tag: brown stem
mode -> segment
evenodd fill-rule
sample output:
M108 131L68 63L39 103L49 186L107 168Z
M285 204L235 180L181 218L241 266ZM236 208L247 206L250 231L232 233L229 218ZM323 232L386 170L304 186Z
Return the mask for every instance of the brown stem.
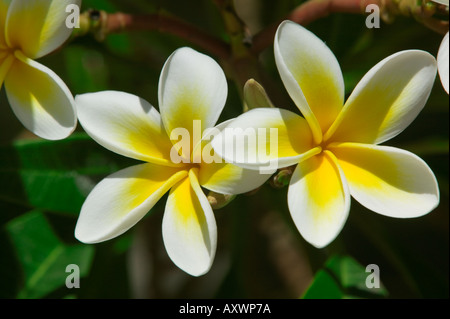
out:
M302 25L307 25L314 21L327 16L332 13L336 13L341 12L359 14L364 13L364 8L363 4L366 5L373 3L382 2L375 0L310 0L299 6L283 19L263 30L254 36L252 49L254 53L261 52L272 44L278 25L284 20L290 20Z
M258 54L272 44L278 26L282 20L290 20L299 24L305 25L334 13L364 14L366 6L370 4L376 4L382 9L382 16L385 21L390 21L396 15L411 15L412 13L409 8L417 3L410 0L309 0L299 6L283 19L263 30L254 36L252 43L252 52ZM448 21L438 21L430 16L425 19L418 19L427 27L439 33L444 34L448 31Z
M445 34L445 32L448 32L449 26L449 21L445 21L437 19L431 18L423 21L422 23L430 29L436 32L441 34Z
M126 31L157 31L171 34L188 41L193 44L198 46L221 59L227 59L230 54L230 49L228 44L221 40L207 33L193 25L180 19L160 14L155 14L135 15L123 13L114 13L108 14L104 12L96 13L100 14L98 18L100 20L97 24L100 28L93 31L99 39L103 38L107 35L113 33L118 33Z

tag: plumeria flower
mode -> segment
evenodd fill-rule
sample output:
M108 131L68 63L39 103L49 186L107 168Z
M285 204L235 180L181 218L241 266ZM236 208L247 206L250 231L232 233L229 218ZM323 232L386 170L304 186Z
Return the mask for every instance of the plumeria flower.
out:
M339 64L330 49L310 31L290 21L285 21L278 27L274 45L276 64L286 89L305 118L287 110L274 108L254 109L236 118L212 141L213 148L221 156L239 165L256 169L262 164L258 161L244 162L242 152L256 152L257 148L242 150L231 159L225 150L231 147L233 135L224 133L229 129L233 131L244 131L248 128L278 128L278 156L266 159L277 163L279 168L296 165L288 189L288 204L291 215L299 231L308 242L317 247L324 247L334 240L344 226L349 213L351 196L367 208L382 215L401 218L422 216L435 208L439 201L439 191L435 176L424 161L410 152L392 147L379 145L400 133L412 122L426 103L436 75L436 60L426 52L414 50L396 53L381 61L365 75L344 104L344 82Z
M210 269L216 251L217 233L214 213L201 187L223 194L235 194L247 192L262 185L270 177L253 170L246 170L221 161L205 161L203 155L212 151L207 132L215 125L224 106L227 95L227 83L223 71L214 60L189 48L181 48L174 52L164 65L159 82L159 101L160 113L146 101L136 96L121 92L110 91L78 95L76 99L79 121L87 133L102 146L116 153L145 162L122 170L107 177L94 188L83 205L75 230L75 237L86 243L96 243L111 239L124 233L144 217L165 193L169 192L162 223L163 239L168 255L179 268L194 276L202 275ZM179 147L177 138L178 132L189 132L191 147ZM195 131L193 123L202 123L204 135Z
M53 71L34 60L44 56L58 48L68 39L72 30L66 26L66 20L69 14L66 10L68 5L80 5L82 0L0 0L0 88L4 81L8 100L14 113L26 128L42 138L52 140L63 139L72 133L76 126L76 117L73 96L65 84Z

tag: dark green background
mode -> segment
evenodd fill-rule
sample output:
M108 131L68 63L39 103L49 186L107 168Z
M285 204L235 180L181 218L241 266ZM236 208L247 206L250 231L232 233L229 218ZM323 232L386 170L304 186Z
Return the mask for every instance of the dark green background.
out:
M301 296L315 298L372 297L379 298L448 298L449 241L448 198L448 165L449 107L448 96L437 79L427 105L415 121L400 135L386 144L413 151L425 160L437 176L441 193L441 203L433 212L421 218L401 220L385 217L369 211L353 200L349 219L339 237L325 249L315 249L303 240L293 224L286 205L286 188L276 190L267 184L255 194L238 196L232 203L216 212L218 228L218 249L214 265L208 274L199 278L192 278L174 266L164 250L161 235L161 222L165 201L165 196L142 222L119 238L95 245L82 245L72 235L82 203L92 187L105 176L136 162L103 149L84 134L81 125L69 139L57 142L41 141L25 131L10 109L3 89L0 97L0 298L297 298ZM204 53L210 54L175 36L153 32L135 32L112 35L100 44L90 36L77 38L62 49L39 60L58 74L69 87L74 95L103 90L118 90L138 95L157 107L157 88L160 71L167 57L180 46L190 46ZM334 14L307 27L325 41L338 58L346 80L346 92L350 93L358 81L371 67L390 54L407 49L423 49L436 56L442 37L410 18L399 17L391 24L382 23L380 29L366 29L364 15ZM218 9L211 0L132 1L83 0L83 10L91 8L132 13L171 13L227 41L228 37ZM248 1L244 6L250 14L243 16L253 31L280 20L303 1L262 1ZM277 107L294 108L279 78L270 46L260 57L261 63L273 86L267 89ZM228 119L241 113L242 104L237 86L229 80L229 96L221 120ZM383 288L375 291L366 289L360 284L367 274L364 267L369 264L378 264ZM79 264L81 272L81 289L67 289L64 284L67 274L64 268L69 264ZM315 276L315 281L306 293Z

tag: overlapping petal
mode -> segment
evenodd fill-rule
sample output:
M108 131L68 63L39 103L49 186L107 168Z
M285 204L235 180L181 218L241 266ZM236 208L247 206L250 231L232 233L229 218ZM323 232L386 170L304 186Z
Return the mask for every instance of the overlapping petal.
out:
M172 261L180 268L186 272L194 276L200 276L207 272L210 268L214 258L217 244L217 229L214 215L211 207L198 182L197 176L194 170L189 170L189 178L185 178L176 184L170 191L163 218L162 230L164 243L168 254Z
M67 6L72 4L80 6L82 0L15 0L10 3L5 27L6 41L10 48L19 49L27 56L33 59L41 57L53 51L63 44L71 34L72 30L66 26L66 20L69 14L66 10Z
M46 67L24 56L20 51L15 51L15 59L5 78L5 87L8 99L13 111L26 128L41 137L51 140L61 139L66 137L72 133L76 126L77 119L72 94L63 81L52 71Z
M104 92L89 93L76 96L76 101L79 120L86 132L101 145L110 150L119 154L132 158L158 164L170 166L177 166L171 161L170 154L172 144L164 129L160 115L156 109L146 101L134 95L122 92L114 91L102 91Z
M345 143L329 148L336 156L348 182L352 196L364 206L380 214L393 217L402 218L418 217L428 213L439 204L439 191L436 179L432 171L424 161L415 155L407 151L392 147L351 143Z
M309 155L304 153L310 151L313 147L313 140L311 132L307 122L300 116L287 110L272 108L261 108L257 109L253 109L239 116L228 124L226 128L212 140L212 145L216 153L228 162L245 168L254 169L260 169L266 167L270 167L279 168L289 166L297 163L304 157Z
M449 32L447 32L442 42L441 43L438 53L437 59L438 65L438 69L441 82L446 92L449 93ZM448 2L447 0L447 4L448 6Z
M209 164L202 164L199 173L199 181L202 186L217 193L226 194L239 194L249 192L259 187L267 181L272 174L263 174L258 170L254 170L242 168L235 165L223 162L219 163L213 162Z
M169 138L175 129L182 128L188 130L191 138L194 138L193 129L194 121L200 121L203 130L214 126L216 123L225 104L227 93L227 84L225 76L221 68L213 59L190 48L185 47L177 50L169 57L164 66L160 77L159 88L159 105L162 119ZM190 143L193 146L197 144L201 137L201 132L198 140L194 140ZM188 154L182 154L189 158Z
M317 247L321 248L329 244L339 234L347 219L350 207L350 194L345 177L334 156L329 151L324 151L323 153L306 160L298 164L292 176L288 191L288 203L290 212L294 222L302 235L308 242Z
M119 171L103 179L91 192L83 205L75 230L75 235L78 240L87 243L94 243L104 241L116 237L120 235L129 229L145 216L147 213L168 190L180 180L187 177L188 172L183 170L146 163L130 167Z
M311 127L316 143L321 143L322 133L326 131L336 118L342 108L344 101L344 85L343 76L339 64L331 50L315 35L301 26L289 21L285 21L279 27L275 37L274 48L277 67L286 89L308 122Z
M223 194L239 194L251 191L261 186L272 174L266 174L262 173L258 170L245 169L241 167L228 163L215 152L211 144L212 139L216 136L233 121L233 118L205 131L203 135L202 140L194 149L193 154L193 159L194 163L199 163L200 168L198 176L200 185L212 191Z
M381 143L390 139L402 132L416 117L425 105L431 91L436 75L436 61L434 57L425 51L409 50L394 54L381 61L368 72L358 84L345 104L344 108L325 136L328 141L368 143Z

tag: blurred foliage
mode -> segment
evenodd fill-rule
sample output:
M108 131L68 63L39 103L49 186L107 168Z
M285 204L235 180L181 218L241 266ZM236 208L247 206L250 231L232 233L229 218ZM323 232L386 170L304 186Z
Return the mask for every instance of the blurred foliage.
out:
M379 279L378 272L380 268L366 268L356 262L353 258L346 256L341 256L337 255L330 258L325 265L323 269L319 270L315 276L314 280L303 296L304 299L322 299L379 298L386 297L388 294Z
M197 278L191 277L174 266L164 250L161 235L161 221L165 200L161 200L141 222L125 234L107 242L94 245L83 245L74 238L73 232L82 203L93 186L104 177L134 162L106 150L91 140L79 125L74 136L59 142L42 141L26 133L10 109L3 89L0 94L0 252L0 298L250 298L347 297L361 291L361 280L366 278L365 265L378 264L384 289L381 294L365 291L358 297L421 298L448 298L449 240L448 138L449 134L448 97L437 80L426 107L414 123L388 144L413 151L428 163L437 176L441 192L441 203L433 212L421 218L404 220L393 219L370 212L353 200L349 219L339 237L327 249L315 249L303 240L294 225L287 209L285 189L274 189L265 184L256 194L239 196L227 206L216 211L218 230L218 249L212 269L207 275ZM119 90L139 95L158 108L157 90L160 71L167 57L180 46L190 46L202 51L181 38L156 32L133 32L110 35L101 43L88 36L78 38L40 61L56 72L67 84L74 95L102 90ZM404 49L422 49L436 55L442 36L431 31L412 19L399 17L393 24L382 24L381 29L366 29L364 15L334 14L313 23L307 27L327 43L341 64L348 94L367 71L386 56ZM142 0L130 1L108 0L83 0L83 9L94 8L109 12L144 13L164 12L181 18L224 40L228 39L220 13L212 0ZM304 0L249 0L238 2L241 17L253 32L280 20ZM295 109L280 80L275 66L272 48L268 48L259 56L266 80L264 86L275 106ZM243 106L238 86L230 78L228 99L221 121L241 114ZM67 264L78 264L81 270L81 287L76 289L65 288Z

